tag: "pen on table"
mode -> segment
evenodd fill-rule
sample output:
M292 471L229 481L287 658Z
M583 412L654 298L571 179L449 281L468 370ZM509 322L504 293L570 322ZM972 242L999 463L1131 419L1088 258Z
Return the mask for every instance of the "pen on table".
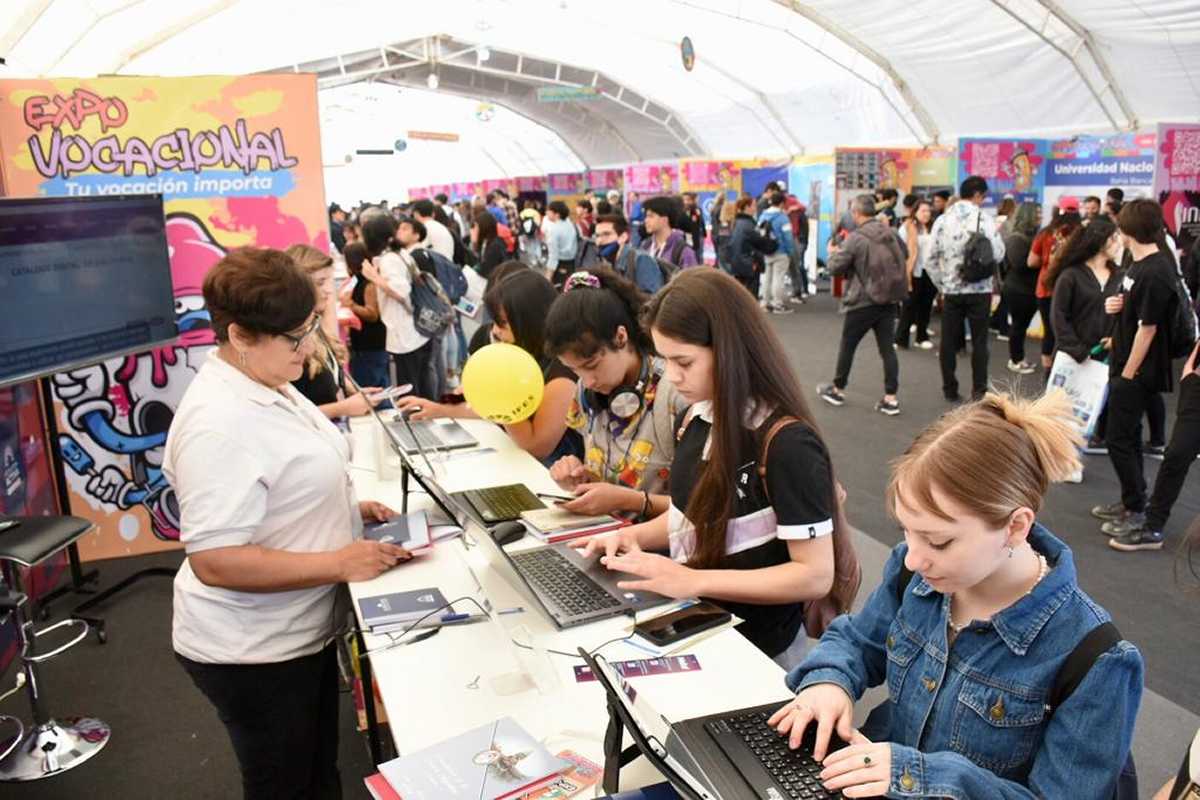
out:
M568 502L576 499L576 496L571 496L549 493L536 492L537 498L566 502Z
M464 612L465 613L454 613L443 615L439 618L439 624L448 624L478 621L484 621L490 618L488 615L484 614ZM526 610L522 607L513 607L496 611L496 615L504 615L522 613Z

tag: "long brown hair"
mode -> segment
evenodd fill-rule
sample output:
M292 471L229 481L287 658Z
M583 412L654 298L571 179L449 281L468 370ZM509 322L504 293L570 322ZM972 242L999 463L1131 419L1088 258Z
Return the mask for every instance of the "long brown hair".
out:
M725 559L726 530L732 513L734 492L733 477L750 452L758 456L766 426L758 431L746 429L743 417L748 401L772 410L772 418L794 417L822 438L778 336L751 294L731 277L717 270L696 269L683 272L655 295L643 310L643 325L673 339L713 350L713 419L711 448L685 513L696 529L696 548L689 566L713 569ZM854 555L848 528L834 487L827 506L833 510L835 565ZM851 598L840 598L839 606L847 608ZM844 585L835 578L834 595ZM837 486L831 468L831 487Z

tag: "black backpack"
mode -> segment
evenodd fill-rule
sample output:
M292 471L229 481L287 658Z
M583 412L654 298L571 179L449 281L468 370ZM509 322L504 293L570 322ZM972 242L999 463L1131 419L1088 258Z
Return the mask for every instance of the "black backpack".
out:
M990 239L979 231L983 214L980 210L978 214L976 231L970 235L965 245L963 262L959 273L964 283L973 284L992 278L997 272L997 264Z
M1046 717L1051 716L1072 694L1089 672L1096 659L1122 640L1122 636L1111 620L1094 627L1081 639L1064 661L1055 677L1047 702ZM1138 800L1136 769L1131 751L1120 772L1111 800ZM895 599L901 606L915 573L902 565L898 578L899 582Z
M1171 318L1168 333L1168 344L1169 354L1172 359L1184 358L1190 354L1197 341L1197 318L1191 295L1181 273L1176 268L1172 275L1173 288L1177 299Z

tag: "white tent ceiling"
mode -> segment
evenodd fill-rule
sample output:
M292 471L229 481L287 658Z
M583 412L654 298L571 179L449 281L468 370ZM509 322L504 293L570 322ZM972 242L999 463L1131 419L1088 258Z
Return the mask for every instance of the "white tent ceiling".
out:
M390 4L353 0L8 0L0 24L0 52L9 62L0 75L188 74L315 70L328 90L361 80L423 88L430 72L438 73L440 93L493 102L559 134L530 136L519 158L498 146L495 158L509 175L558 169L566 148L586 167L697 155L776 156L843 145L948 142L961 135L1054 135L1144 128L1159 120L1190 120L1200 115L1200 3L1195 0L861 0L741 0L414 0ZM603 94L591 102L539 103L534 89L554 85L596 86ZM697 64L691 73L682 68L678 44L685 34L696 44ZM422 93L400 93L396 115L414 114ZM456 168L444 180L474 177Z

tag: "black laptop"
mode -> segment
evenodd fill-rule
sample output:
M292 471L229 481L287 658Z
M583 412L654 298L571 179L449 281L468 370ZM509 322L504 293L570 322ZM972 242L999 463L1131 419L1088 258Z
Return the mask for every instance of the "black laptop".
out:
M610 708L614 709L640 751L686 800L821 800L844 797L841 793L823 789L819 776L822 767L812 758L816 725L811 726L798 750L789 750L787 739L765 723L788 700L671 723L638 698L636 685L624 679L607 661L580 648L579 652L608 695ZM830 743L830 751L846 746L835 734Z

